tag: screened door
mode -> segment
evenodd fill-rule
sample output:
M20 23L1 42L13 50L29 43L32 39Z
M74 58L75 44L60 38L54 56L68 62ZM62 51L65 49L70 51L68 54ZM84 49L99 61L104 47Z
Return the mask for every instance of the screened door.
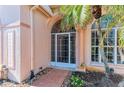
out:
M54 33L53 35L52 33L51 44L51 61L52 65L56 66L69 67L74 67L75 65L75 33Z

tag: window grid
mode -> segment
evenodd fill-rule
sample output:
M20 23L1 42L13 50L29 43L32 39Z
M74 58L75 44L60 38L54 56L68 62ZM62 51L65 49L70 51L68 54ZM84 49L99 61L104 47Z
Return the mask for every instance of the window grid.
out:
M76 34L71 32L72 33L52 33L51 38L51 61L54 62L62 63L60 62L64 63L75 64L75 60L76 62L75 57L76 59L75 54L75 42Z
M104 42L104 47L105 55L108 61L108 63L112 63L116 65L117 64L121 64L124 62L121 62L121 57L119 51L118 41L117 32L117 28L113 28L111 32L105 37ZM97 35L96 32L97 34L97 29L92 29L91 36L91 61L94 62L101 63L102 62L100 53ZM105 29L104 27L102 30L104 35L104 31L109 30L107 28ZM99 48L95 50L94 48Z

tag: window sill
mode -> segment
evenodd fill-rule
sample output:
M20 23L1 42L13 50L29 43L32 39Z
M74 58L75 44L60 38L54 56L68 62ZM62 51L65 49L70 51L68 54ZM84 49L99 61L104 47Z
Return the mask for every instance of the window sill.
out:
M124 69L124 64L115 64L117 65L110 63L108 63L109 66L115 68L120 69ZM104 64L103 63L91 62L90 64L91 66L104 67Z

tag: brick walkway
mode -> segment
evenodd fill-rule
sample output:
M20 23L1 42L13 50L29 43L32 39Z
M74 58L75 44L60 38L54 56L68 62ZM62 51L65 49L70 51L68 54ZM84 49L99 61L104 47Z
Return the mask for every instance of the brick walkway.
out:
M46 74L40 77L41 78L33 82L32 86L41 87L60 87L62 84L66 76L68 75L69 71L65 70L55 69L53 69Z

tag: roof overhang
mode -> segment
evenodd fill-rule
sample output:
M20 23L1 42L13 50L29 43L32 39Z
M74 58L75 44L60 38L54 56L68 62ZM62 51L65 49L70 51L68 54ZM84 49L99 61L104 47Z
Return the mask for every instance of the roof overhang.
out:
M54 15L51 9L48 5L40 5L39 7L43 14L44 14L49 17L53 16Z

